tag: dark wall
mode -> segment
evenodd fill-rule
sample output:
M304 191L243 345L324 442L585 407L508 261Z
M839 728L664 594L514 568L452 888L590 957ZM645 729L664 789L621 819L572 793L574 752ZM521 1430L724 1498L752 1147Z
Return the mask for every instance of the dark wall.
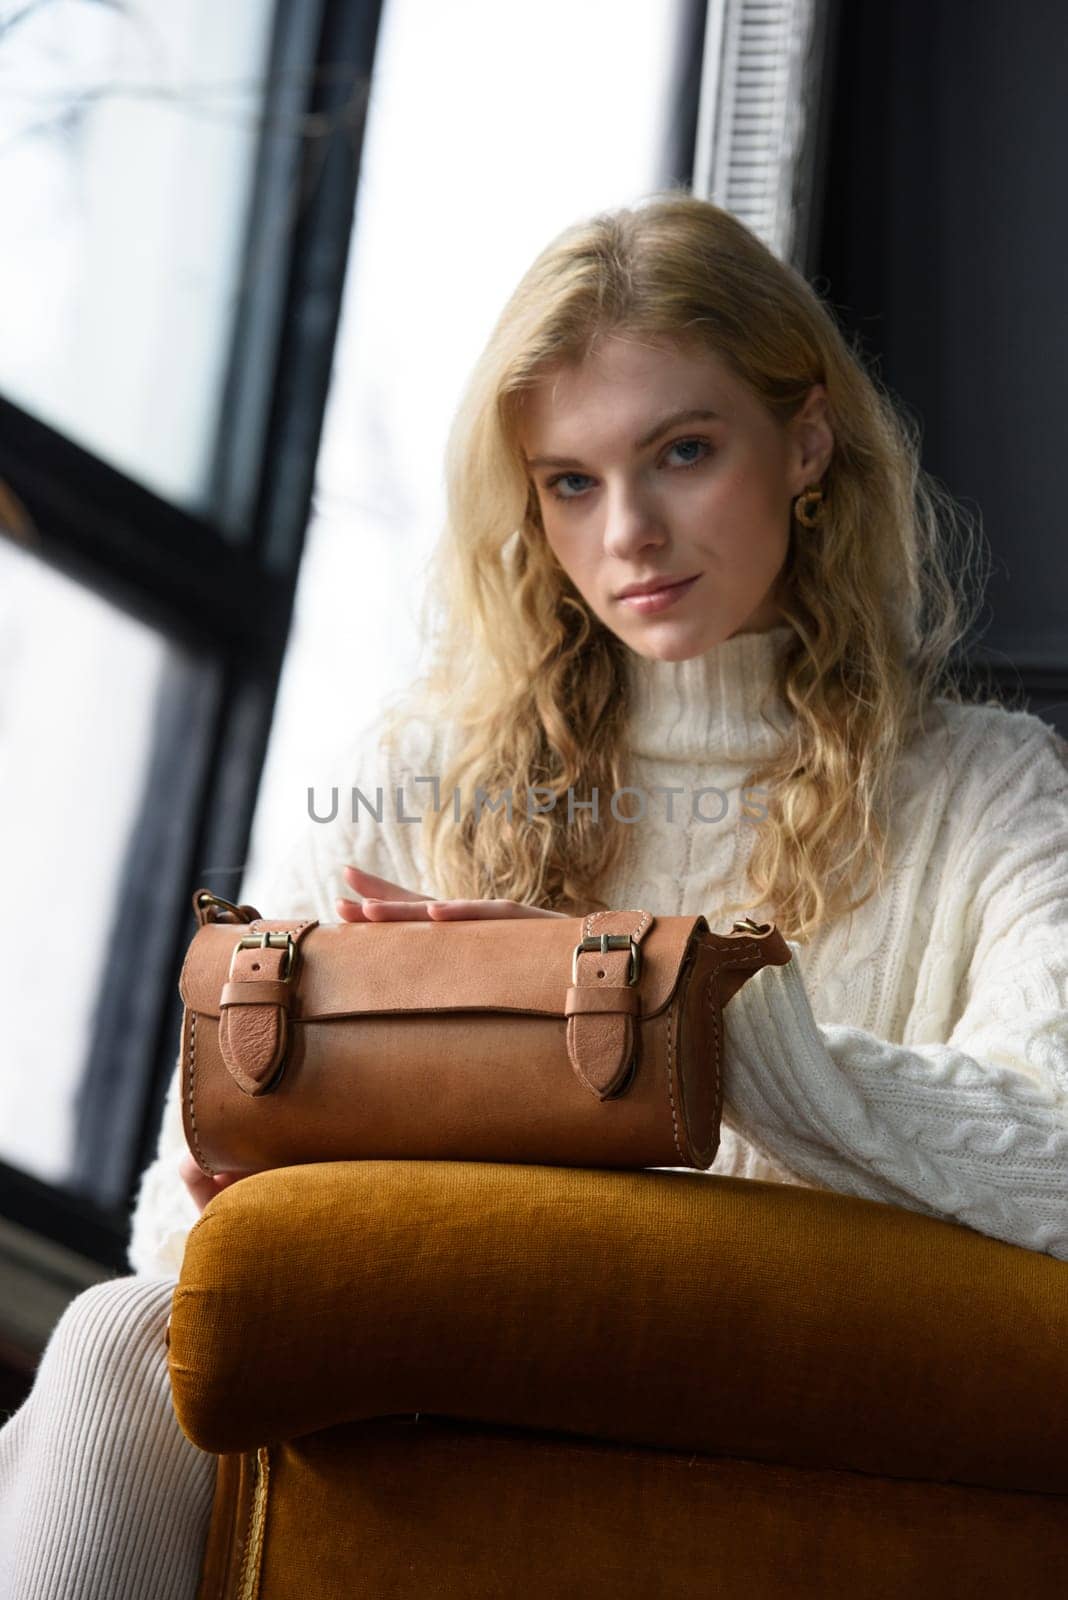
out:
M982 650L1012 667L1004 682L1022 685L1031 708L1068 732L1068 104L1068 7L1063 0L844 0L839 15L822 237L813 268L817 284L872 357L884 382L923 423L925 467L981 517L993 560L981 630Z

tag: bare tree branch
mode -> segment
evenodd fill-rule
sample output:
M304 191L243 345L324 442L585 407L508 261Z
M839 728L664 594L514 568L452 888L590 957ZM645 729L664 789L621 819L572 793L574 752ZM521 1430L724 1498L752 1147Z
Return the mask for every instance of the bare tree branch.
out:
M7 17L0 13L0 39L36 14L57 3L57 0L28 0ZM113 11L119 14L129 14L129 7L121 0L82 0L82 4Z

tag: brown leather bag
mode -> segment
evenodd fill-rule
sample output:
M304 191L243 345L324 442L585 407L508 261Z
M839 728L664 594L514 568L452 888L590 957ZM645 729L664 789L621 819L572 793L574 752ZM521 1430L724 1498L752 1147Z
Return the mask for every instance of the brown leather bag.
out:
M474 919L462 922L330 923L262 919L254 907L234 905L201 888L192 898L199 926L182 965L182 1103L187 1142L204 1172L251 1172L308 1162L357 1159L439 1159L602 1167L711 1166L718 1150L722 1101L723 1008L750 976L764 965L788 963L792 951L774 925L742 920L726 936L711 931L704 916L655 916L647 910L614 910L573 918Z

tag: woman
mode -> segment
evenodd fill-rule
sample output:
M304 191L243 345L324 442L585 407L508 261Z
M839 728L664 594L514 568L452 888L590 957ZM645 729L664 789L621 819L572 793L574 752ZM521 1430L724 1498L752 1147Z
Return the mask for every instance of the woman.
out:
M913 1208L1068 1260L1068 763L1064 741L1034 715L960 701L945 664L967 621L947 578L946 533L968 530L918 467L915 435L863 368L810 288L726 212L676 191L569 228L542 253L512 295L474 371L448 443L448 520L428 598L441 602L435 664L426 682L345 752L338 775L383 812L339 804L331 822L313 822L262 907L266 914L353 920L573 914L605 906L647 905L664 914L704 912L716 928L742 910L779 924L795 960L757 973L728 1007L723 1141L712 1172L819 1186ZM214 1465L179 1434L168 1405L163 1328L189 1225L225 1178L205 1179L184 1149L176 1074L133 1219L129 1277L80 1295L57 1325L31 1397L0 1436L0 1473L17 1454L30 1465L13 1594L194 1595ZM112 1485L92 1457L96 1440L122 1435L139 1468ZM63 1542L73 1527L80 1572L86 1536L94 1541L93 1580L77 1586Z

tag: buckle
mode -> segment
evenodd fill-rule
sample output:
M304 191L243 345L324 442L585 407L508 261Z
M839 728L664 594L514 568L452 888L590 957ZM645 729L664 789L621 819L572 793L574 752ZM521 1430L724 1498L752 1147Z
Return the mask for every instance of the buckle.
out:
M197 909L206 913L206 908L212 906L222 908L224 912L231 914L232 920L237 923L246 923L249 919L244 908L207 890L199 891L196 897Z
M623 949L629 947L630 955L627 982L629 986L637 983L641 966L639 946L631 934L611 934L603 933L585 937L574 947L572 969L572 986L578 985L578 957L581 952L595 950L605 953L611 949Z
M271 931L265 930L258 934L242 936L235 945L231 960L231 976L233 971L233 964L237 951L243 948L284 948L287 952L281 975L281 981L288 981L292 974L295 955L295 942L291 932Z

